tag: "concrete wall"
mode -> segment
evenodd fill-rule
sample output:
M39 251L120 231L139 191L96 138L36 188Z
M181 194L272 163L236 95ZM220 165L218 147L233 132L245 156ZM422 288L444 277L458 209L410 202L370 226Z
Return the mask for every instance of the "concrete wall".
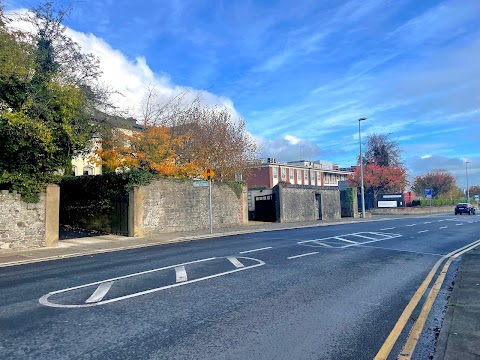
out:
M317 219L317 211L315 205L315 195L318 194L321 196L321 220L330 219L341 219L340 195L338 187L323 187L307 186L279 184L272 189L276 199L277 216L278 222L290 222L313 221Z
M139 236L160 233L184 231L192 231L202 229L209 229L210 225L209 212L209 187L193 187L193 181L168 179L162 179L155 181L147 186L143 186L134 191L133 208L131 223L134 224L133 232L135 236ZM230 227L244 225L248 222L248 207L246 186L243 190L239 199L235 193L227 184L213 182L212 190L213 228Z

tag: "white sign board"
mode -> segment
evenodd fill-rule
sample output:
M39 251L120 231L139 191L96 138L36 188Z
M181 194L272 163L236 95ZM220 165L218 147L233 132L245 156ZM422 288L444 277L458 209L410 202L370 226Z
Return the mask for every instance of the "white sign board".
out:
M397 202L395 201L378 201L378 205L379 209L381 206L382 208L387 207L397 207Z
M194 181L193 184L194 187L207 187L209 186L209 182L207 181Z

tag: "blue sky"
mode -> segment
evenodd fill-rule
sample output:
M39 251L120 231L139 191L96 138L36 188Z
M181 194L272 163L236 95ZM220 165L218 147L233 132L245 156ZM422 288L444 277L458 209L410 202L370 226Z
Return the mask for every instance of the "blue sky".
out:
M166 98L186 88L195 90L206 89L209 102L227 106L246 120L249 132L257 138L262 147L262 155L286 161L304 158L329 160L343 166L354 165L358 152L358 117L368 117L362 124L362 136L375 132L391 133L404 150L403 156L412 176L437 168L448 169L457 179L459 186L466 186L465 161L468 160L469 185L480 183L480 0L367 0L323 1L319 0L281 1L158 0L154 1L97 0L73 2L73 10L66 24L72 31L73 36L85 49L98 55L103 63L106 80L126 94L127 102L139 102L146 85L156 83ZM8 10L38 6L38 1L5 1ZM59 0L57 4L69 4Z

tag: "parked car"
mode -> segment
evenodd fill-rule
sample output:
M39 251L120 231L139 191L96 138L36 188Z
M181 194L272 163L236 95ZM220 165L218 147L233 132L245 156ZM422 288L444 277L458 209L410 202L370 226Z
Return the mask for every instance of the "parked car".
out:
M470 215L475 215L475 207L472 205L468 203L460 203L456 205L455 210L455 215L464 213L468 213Z

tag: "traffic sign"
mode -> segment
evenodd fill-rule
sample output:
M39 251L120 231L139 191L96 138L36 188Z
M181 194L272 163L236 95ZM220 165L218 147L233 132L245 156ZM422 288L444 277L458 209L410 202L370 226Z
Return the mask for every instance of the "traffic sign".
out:
M480 197L479 195L474 195L474 199L477 201L479 201Z
M204 171L203 175L204 177L207 181L211 181L213 178L215 174L213 170L209 168L208 168Z
M425 194L427 198L431 198L432 196L432 189L425 189Z

